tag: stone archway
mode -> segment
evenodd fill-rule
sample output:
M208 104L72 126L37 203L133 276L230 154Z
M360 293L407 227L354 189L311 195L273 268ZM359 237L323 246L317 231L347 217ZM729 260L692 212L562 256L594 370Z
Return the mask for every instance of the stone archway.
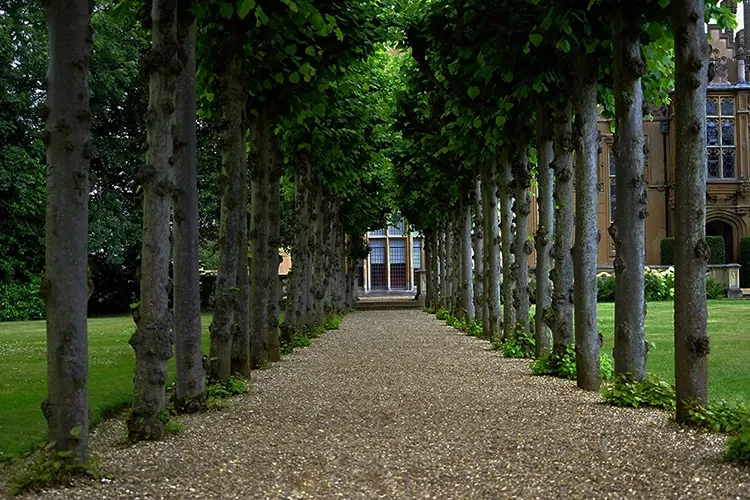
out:
M735 231L733 225L723 220L715 219L717 220L708 221L706 225L706 236L721 236L724 240L726 263L734 263L738 260L735 254L735 247L734 243L735 239Z

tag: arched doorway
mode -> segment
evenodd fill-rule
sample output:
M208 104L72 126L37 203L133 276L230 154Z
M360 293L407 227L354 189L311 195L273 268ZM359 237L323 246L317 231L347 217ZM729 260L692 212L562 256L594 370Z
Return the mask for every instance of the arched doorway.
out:
M714 220L706 224L706 236L721 236L724 240L726 260L727 263L732 263L736 262L734 252L734 233L732 225L726 222L719 220Z

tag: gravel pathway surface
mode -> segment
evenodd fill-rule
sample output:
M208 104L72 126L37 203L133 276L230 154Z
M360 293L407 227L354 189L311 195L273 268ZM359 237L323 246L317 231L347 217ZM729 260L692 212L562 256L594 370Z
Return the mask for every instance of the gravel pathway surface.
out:
M579 391L572 382L529 375L527 361L506 360L488 349L488 343L467 337L419 310L355 312L346 317L340 330L327 333L309 348L301 349L268 370L255 373L250 394L233 399L223 411L181 418L187 430L160 443L142 443L125 449L115 445L124 432L121 422L109 421L97 429L92 444L113 479L37 494L39 498L145 499L168 498L603 498L750 498L750 470L720 463L724 437L680 429L662 412L613 408L600 404L600 396Z

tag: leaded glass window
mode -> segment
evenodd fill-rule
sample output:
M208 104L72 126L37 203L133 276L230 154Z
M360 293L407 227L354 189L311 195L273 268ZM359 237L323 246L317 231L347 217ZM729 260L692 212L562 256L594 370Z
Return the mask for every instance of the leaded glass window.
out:
M707 152L707 178L712 179L736 179L736 164L735 101L734 97L724 96L712 96L707 99L707 120L706 124Z

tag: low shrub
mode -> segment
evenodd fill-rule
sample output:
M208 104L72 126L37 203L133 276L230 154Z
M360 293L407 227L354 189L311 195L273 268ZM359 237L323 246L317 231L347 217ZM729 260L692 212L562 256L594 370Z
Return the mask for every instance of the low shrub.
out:
M342 315L333 315L326 319L323 326L325 330L337 330L340 328L342 320Z
M500 351L504 357L514 359L520 359L529 358L533 356L535 352L535 337L521 331L516 333L516 337L505 340L499 337L493 340L492 344L494 349Z
M571 344L566 346L564 351L559 353L550 353L537 359L532 363L530 368L533 374L538 375L552 376L572 380L576 379L577 374L575 350L575 345ZM601 376L602 380L611 380L614 376L614 367L612 359L603 353L600 357Z
M646 267L644 277L644 290L646 301L665 301L674 299L674 272L672 268L665 271L660 271ZM672 278L668 280L668 275Z
M715 280L709 276L706 280L706 293L707 299L721 299L726 297L726 287L721 283Z
M628 375L617 375L611 383L602 386L601 392L606 402L614 406L629 407L652 407L664 409L670 411L674 411L676 406L675 385L665 381L654 375L648 374L643 382L638 382Z
M242 377L236 376L230 376L225 383L213 381L209 381L206 386L206 396L208 400L215 399L225 399L237 395L247 393L249 390L248 381Z
M449 310L444 308L439 308L436 314L436 318L439 320L448 320L446 319L450 316L450 312Z
M597 275L597 302L614 302L615 298L615 278L613 274L602 272Z
M73 451L57 451L53 449L55 443L51 442L44 447L14 461L11 465L11 495L17 495L50 487L67 485L74 477L84 477L96 480L105 477L100 468L98 456L92 455L86 463L82 463L78 457L73 455Z
M741 432L737 435L729 438L726 443L726 448L724 456L725 461L735 462L745 464L750 464L750 422L746 422Z
M703 428L718 433L724 433L737 434L741 432L746 423L750 422L750 408L743 403L731 404L723 400L709 403L707 407L697 406L688 411L689 418L688 423L697 427Z
M29 282L25 283L9 282L0 284L0 321L14 321L37 320L45 318L45 305L42 297L40 293L40 278L36 278Z

